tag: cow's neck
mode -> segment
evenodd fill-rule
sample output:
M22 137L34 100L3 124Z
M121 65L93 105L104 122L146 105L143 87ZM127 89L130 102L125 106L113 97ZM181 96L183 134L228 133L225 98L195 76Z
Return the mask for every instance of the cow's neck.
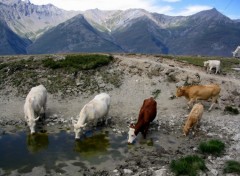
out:
M143 121L139 121L135 124L135 128L134 126L135 130L134 132L137 137L138 133L142 130L140 129L143 128Z
M80 125L81 125L85 124L87 116L87 113L85 109L85 105L84 108L81 110L77 124Z

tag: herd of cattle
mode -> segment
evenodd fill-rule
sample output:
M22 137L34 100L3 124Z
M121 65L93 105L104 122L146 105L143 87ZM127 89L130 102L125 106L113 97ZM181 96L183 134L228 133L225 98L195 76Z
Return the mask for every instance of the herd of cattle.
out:
M221 90L220 86L216 84L211 84L207 85L195 85L178 87L176 91L176 97L184 96L188 100L187 107L192 109L188 116L185 124L183 130L184 135L187 135L192 128L196 127L202 116L204 109L203 105L197 100L207 100L211 99L212 103L209 109L209 112L217 102L218 97ZM75 139L79 139L82 131L87 124L91 122L96 125L99 120L104 120L107 116L109 111L110 103L110 96L106 93L102 93L97 95L81 109L78 121L73 123L74 130L75 134ZM47 89L42 85L31 88L31 89L26 98L24 106L24 112L26 121L30 129L31 134L35 133L36 123L40 117L40 113L43 111L44 115L45 115L47 99ZM140 131L145 139L150 123L155 119L157 112L157 103L154 98L150 97L151 98L145 99L139 113L138 120L136 124L131 124L129 128L128 144L132 144ZM204 66L207 66L207 71L211 70L216 67L216 74L220 69L220 61L215 60L212 60L204 62ZM198 102L194 106L192 105L196 102Z

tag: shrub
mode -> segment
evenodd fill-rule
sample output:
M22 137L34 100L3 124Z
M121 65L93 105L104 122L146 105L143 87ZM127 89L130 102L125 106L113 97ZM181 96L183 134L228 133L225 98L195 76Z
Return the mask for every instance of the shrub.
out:
M225 164L224 171L224 173L235 173L240 174L240 163L236 161L231 160L229 162L228 160Z
M193 176L197 175L197 171L200 170L204 171L206 168L204 160L196 155L190 155L183 158L178 159L180 160L173 160L170 165L170 167L171 171L175 173L177 175L186 175Z
M224 110L224 112L227 112L233 115L235 115L239 114L239 110L236 108L231 107L233 106L226 106Z
M109 64L113 59L113 57L111 56L103 55L94 54L90 55L67 55L65 59L55 61L51 58L50 58L43 60L43 65L52 69L57 69L62 68L66 69L85 70L94 69L101 66Z
M152 93L153 96L155 100L161 92L161 90L157 89L158 90L154 90Z
M202 153L206 153L216 155L220 155L223 151L225 147L225 144L224 143L220 141L215 139L216 140L211 140L207 142L204 142L200 143L199 148L199 149Z

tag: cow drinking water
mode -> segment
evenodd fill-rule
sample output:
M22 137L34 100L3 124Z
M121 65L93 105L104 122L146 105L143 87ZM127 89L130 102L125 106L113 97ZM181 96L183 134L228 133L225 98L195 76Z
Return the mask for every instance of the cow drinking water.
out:
M24 110L25 118L30 129L32 135L35 131L36 121L40 118L40 114L43 109L43 113L45 114L46 108L47 96L47 92L46 88L42 85L37 86L32 88L31 89L26 98L24 106Z
M96 95L91 101L84 106L80 112L78 121L76 122L78 123L73 123L75 135L75 139L79 139L80 137L80 133L85 126L86 126L88 122L93 122L96 126L99 119L103 119L108 113L110 104L110 97L109 95L105 93L103 93Z
M129 144L133 143L133 142L137 136L140 131L145 139L149 126L150 122L151 122L155 119L157 112L157 103L152 97L148 99L145 99L139 113L139 115L137 123L135 125L131 124L129 130L128 134L129 134L128 142Z

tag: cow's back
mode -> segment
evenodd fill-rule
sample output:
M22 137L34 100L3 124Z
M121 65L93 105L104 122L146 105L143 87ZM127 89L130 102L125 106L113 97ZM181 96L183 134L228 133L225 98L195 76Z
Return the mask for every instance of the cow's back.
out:
M109 109L110 101L110 97L109 95L105 93L101 93L101 94L95 96L93 100L92 100L86 105L88 110L86 110L90 113L93 113L94 114L92 118L101 118L103 117L108 113Z
M140 115L139 117L141 118L142 115L143 117L145 122L149 122L153 121L156 116L157 112L157 103L152 97L148 99L145 99L143 104L141 108Z
M220 89L219 85L212 84L210 85L202 85L189 87L189 98L196 97L201 97L201 99L206 100L211 97L213 97L219 95L219 94L221 90L221 87Z
M30 103L33 109L39 111L39 108L40 110L45 103L46 105L47 97L47 92L46 88L42 85L37 86L32 88L31 89L26 98L26 100L25 104L26 104Z

